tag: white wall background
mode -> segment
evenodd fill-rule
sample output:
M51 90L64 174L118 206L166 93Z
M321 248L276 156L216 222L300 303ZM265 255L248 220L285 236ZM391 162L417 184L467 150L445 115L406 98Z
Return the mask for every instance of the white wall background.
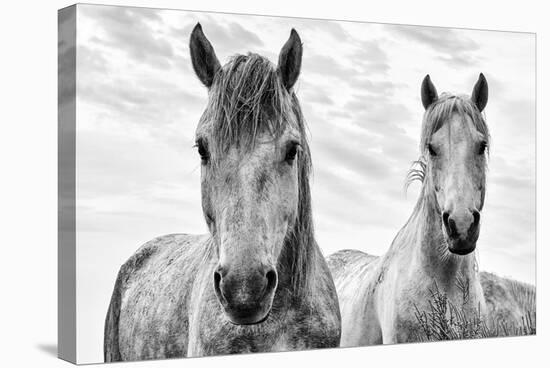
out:
M3 82L2 96L4 114L0 147L4 175L0 185L3 206L1 222L5 231L2 276L3 296L1 305L3 328L1 344L8 366L55 366L61 364L50 353L55 349L56 269L56 106L56 8L70 4L62 2L43 3L37 2L31 6L27 3L18 6L14 3L3 12L1 39L6 51L1 61ZM261 3L249 2L188 2L188 8L319 17L484 28L538 31L541 45L538 51L539 81L547 76L542 60L548 60L546 40L549 36L543 11L527 1L509 8L502 3L497 11L490 6L466 1L451 11L437 2L415 2L364 4L343 3L311 7L293 2ZM542 347L548 337L547 318L542 311L538 316L539 336L531 338L519 338L433 344L425 344L284 354L264 354L223 358L157 362L158 367L184 363L191 366L210 366L224 364L247 366L277 366L287 364L322 364L327 366L349 362L390 365L415 363L429 366L444 363L450 367L468 364L497 364L501 366L516 366L534 360L537 353L542 355ZM543 224L547 223L545 206L549 197L541 190L547 182L547 171L542 171L547 153L544 143L547 130L543 124L542 102L548 100L539 82L538 126L538 239L539 249L537 261L540 266L545 260L544 246L547 234ZM538 266L538 290L539 310L543 311L548 296L544 293L547 271ZM158 1L154 6L178 8L178 2ZM461 79L459 91L471 89L465 80ZM132 1L132 5L148 5L147 1ZM134 363L135 366L148 366L152 363ZM444 90L451 84L439 83Z

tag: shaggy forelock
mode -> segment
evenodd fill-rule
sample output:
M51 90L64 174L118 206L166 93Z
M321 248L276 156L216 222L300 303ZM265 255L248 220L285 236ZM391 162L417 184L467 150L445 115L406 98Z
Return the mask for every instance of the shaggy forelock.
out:
M487 143L487 150L489 150L490 135L486 121L483 115L468 96L461 96L443 93L440 98L429 107L425 113L422 128L420 144L421 157L414 162L407 174L405 185L405 190L413 181L418 181L423 182L425 177L425 171L427 167L427 147L433 134L439 130L445 122L449 121L456 114L461 117L464 124L468 124L468 118L471 120L476 130L484 136Z
M489 131L485 120L482 114L468 96L460 96L449 94L443 94L440 98L428 108L424 116L420 145L421 152L425 151L430 139L432 135L440 129L444 123L450 120L454 114L460 115L465 125L467 122L467 118L470 118L476 130L482 134L489 144Z
M290 125L298 130L302 130L301 116L296 116L293 106L295 102L294 95L286 90L281 81L276 68L268 59L256 54L250 53L246 55L236 55L223 67L215 78L210 93L208 106L204 113L200 124L211 124L211 143L216 152L226 152L229 147L235 146L247 150L253 147L260 134L267 133L276 140L281 136Z

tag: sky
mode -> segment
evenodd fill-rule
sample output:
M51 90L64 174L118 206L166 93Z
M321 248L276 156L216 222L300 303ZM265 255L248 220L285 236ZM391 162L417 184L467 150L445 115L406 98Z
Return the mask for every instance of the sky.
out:
M104 6L77 5L77 315L78 359L81 363L102 361L103 323L119 267L145 242L164 233L206 233L200 202L200 160L193 145L195 128L207 102L207 91L193 73L188 46L190 31L199 20L222 65L234 54L256 52L275 62L293 27L298 31L304 45L302 71L295 88L307 121L313 161L312 196L316 238L325 255L347 247L378 255L383 254L411 213L420 188L416 183L404 192L404 177L413 160L418 159L421 122L424 109L420 100L420 83L428 72L439 92L469 94L482 71L489 82L489 100L485 113L492 138L486 199L477 253L480 269L534 284L535 277L535 34L287 18L282 18Z

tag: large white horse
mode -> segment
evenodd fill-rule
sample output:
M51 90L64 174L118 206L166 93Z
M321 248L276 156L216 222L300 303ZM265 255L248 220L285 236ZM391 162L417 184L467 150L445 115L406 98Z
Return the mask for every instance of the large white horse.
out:
M450 302L462 306L467 314L485 314L486 306L474 253L480 229L480 220L485 198L485 177L489 139L489 131L482 113L488 101L488 83L481 73L470 97L445 94L439 96L428 75L424 78L421 89L422 102L425 109L421 138L419 168L411 171L410 179L421 179L423 187L411 217L397 235L386 254L378 258L358 251L350 250L340 251L329 257L329 264L336 284L342 317L342 346L352 346L413 341L417 339L420 327L415 316L415 310L428 310L432 292L436 286L441 293L446 294ZM464 286L469 294L468 300L464 301Z
M198 24L191 34L190 46L192 63L197 76L208 89L208 104L197 128L196 143L201 164L202 208L209 232L203 235L174 234L162 236L145 244L120 269L105 322L104 352L106 361L133 360L264 351L277 351L338 346L340 339L340 317L336 292L328 267L314 238L311 213L309 175L311 163L305 124L293 87L300 73L302 50L300 38L294 30L281 51L277 67L257 54L237 55L223 68Z

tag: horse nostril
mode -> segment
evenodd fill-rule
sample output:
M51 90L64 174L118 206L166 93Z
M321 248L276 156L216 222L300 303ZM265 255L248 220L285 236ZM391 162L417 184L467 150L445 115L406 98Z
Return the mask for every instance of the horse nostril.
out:
M458 236L458 232L457 228L456 223L452 217L451 219L449 212L444 212L442 216L442 220L445 228L449 237L453 238L457 236Z
M220 301L224 301L227 302L226 297L225 297L223 292L222 291L222 284L221 286L222 278L222 274L219 269L215 271L214 272L214 290Z
M457 236L458 234L458 232L455 221L451 218L448 219L449 236L452 238Z
M474 210L472 214L473 216L473 224L471 225L475 226L479 225L480 219L480 215L479 211L475 210Z
M265 276L267 280L266 290L266 294L268 294L272 292L276 287L277 286L278 278L276 270L272 268L267 272Z
M444 212L442 216L443 220L443 221L446 227L448 224L449 214L448 212Z
M449 229L449 216L450 216L448 212L444 212L442 216L442 219L444 226L448 231Z
M216 271L214 273L214 284L216 289L219 290L222 277L220 272Z

